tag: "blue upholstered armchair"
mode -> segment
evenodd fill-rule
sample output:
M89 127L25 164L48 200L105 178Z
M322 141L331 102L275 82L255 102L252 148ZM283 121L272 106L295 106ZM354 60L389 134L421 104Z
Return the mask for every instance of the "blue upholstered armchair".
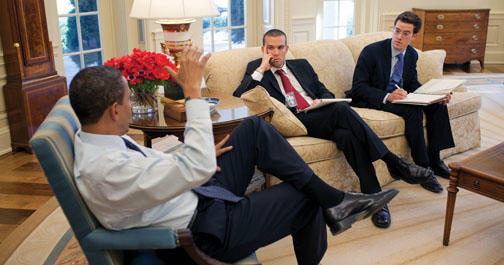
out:
M81 125L71 107L68 96L64 96L59 100L30 141L31 147L35 153L53 191L63 211L66 216L77 239L90 264L124 264L124 250L161 249L171 249L179 247L183 247L192 259L199 264L225 264L207 256L194 245L190 229L175 230L168 228L143 228L118 231L110 231L103 228L87 207L75 185L73 172L74 152L73 148L74 134ZM125 261L134 264L165 264L151 253L150 257L138 257L131 261ZM256 264L257 262L254 255L238 263L240 264Z

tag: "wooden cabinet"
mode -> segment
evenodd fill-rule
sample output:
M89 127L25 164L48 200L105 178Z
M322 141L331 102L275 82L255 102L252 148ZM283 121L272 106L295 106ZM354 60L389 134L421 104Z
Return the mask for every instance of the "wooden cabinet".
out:
M11 137L11 143L13 150L21 148L31 152L28 142L58 99L62 96L67 94L66 79L58 75L55 68L52 45L48 37L47 25L43 0L1 0L0 5L0 31L7 75L7 82L3 89Z
M413 11L423 20L423 25L415 41L411 44L416 48L422 50L444 49L447 53L445 63L464 63L467 69L471 60L478 60L483 68L489 15L489 9L453 10L431 10L414 8Z

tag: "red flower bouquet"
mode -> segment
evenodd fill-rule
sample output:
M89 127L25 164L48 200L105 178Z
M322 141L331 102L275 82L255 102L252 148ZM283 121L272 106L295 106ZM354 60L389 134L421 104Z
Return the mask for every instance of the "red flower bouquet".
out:
M133 49L133 54L124 56L117 58L111 58L103 64L114 67L121 71L124 77L125 77L132 92L132 98L135 98L140 104L153 106L156 102L155 93L159 85L166 87L171 87L173 82L168 72L164 67L167 66L174 70L178 70L176 67L165 54L143 51L137 49Z

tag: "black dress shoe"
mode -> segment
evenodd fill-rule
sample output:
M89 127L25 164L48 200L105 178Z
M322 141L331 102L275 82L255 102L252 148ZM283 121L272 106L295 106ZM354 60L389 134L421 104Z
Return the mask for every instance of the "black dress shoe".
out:
M387 206L386 205L381 209L377 211L377 212L373 214L372 219L373 224L377 227L382 228L387 228L390 226L391 222L391 218L390 213Z
M324 218L332 233L334 235L338 234L350 228L353 223L368 217L380 209L400 192L396 189L389 189L387 190L372 194L367 194L347 192L345 193L343 201L337 205L323 210Z
M420 185L427 190L428 190L435 193L440 193L443 191L443 187L440 185L435 176L432 176L432 177L428 179L429 180L425 182Z
M417 184L426 182L429 178L433 176L433 172L430 169L419 166L410 162L403 158L399 158L395 165L391 165L387 164L387 167L392 177L397 180L401 179L410 184Z
M450 168L441 160L440 160L436 163L431 164L431 167L434 172L434 174L443 178L448 179L449 179L450 175Z

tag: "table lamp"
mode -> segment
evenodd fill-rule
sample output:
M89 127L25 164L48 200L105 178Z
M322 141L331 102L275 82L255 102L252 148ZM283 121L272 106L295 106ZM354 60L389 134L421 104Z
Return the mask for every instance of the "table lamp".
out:
M202 17L213 17L219 14L213 0L134 0L130 14L130 17L140 19L156 19L156 23L161 24L164 34L164 42L161 42L161 48L165 54L170 54L175 60L175 64L180 68L180 55L185 46L191 46L192 42L191 37L189 32L190 24L196 21L195 18Z

